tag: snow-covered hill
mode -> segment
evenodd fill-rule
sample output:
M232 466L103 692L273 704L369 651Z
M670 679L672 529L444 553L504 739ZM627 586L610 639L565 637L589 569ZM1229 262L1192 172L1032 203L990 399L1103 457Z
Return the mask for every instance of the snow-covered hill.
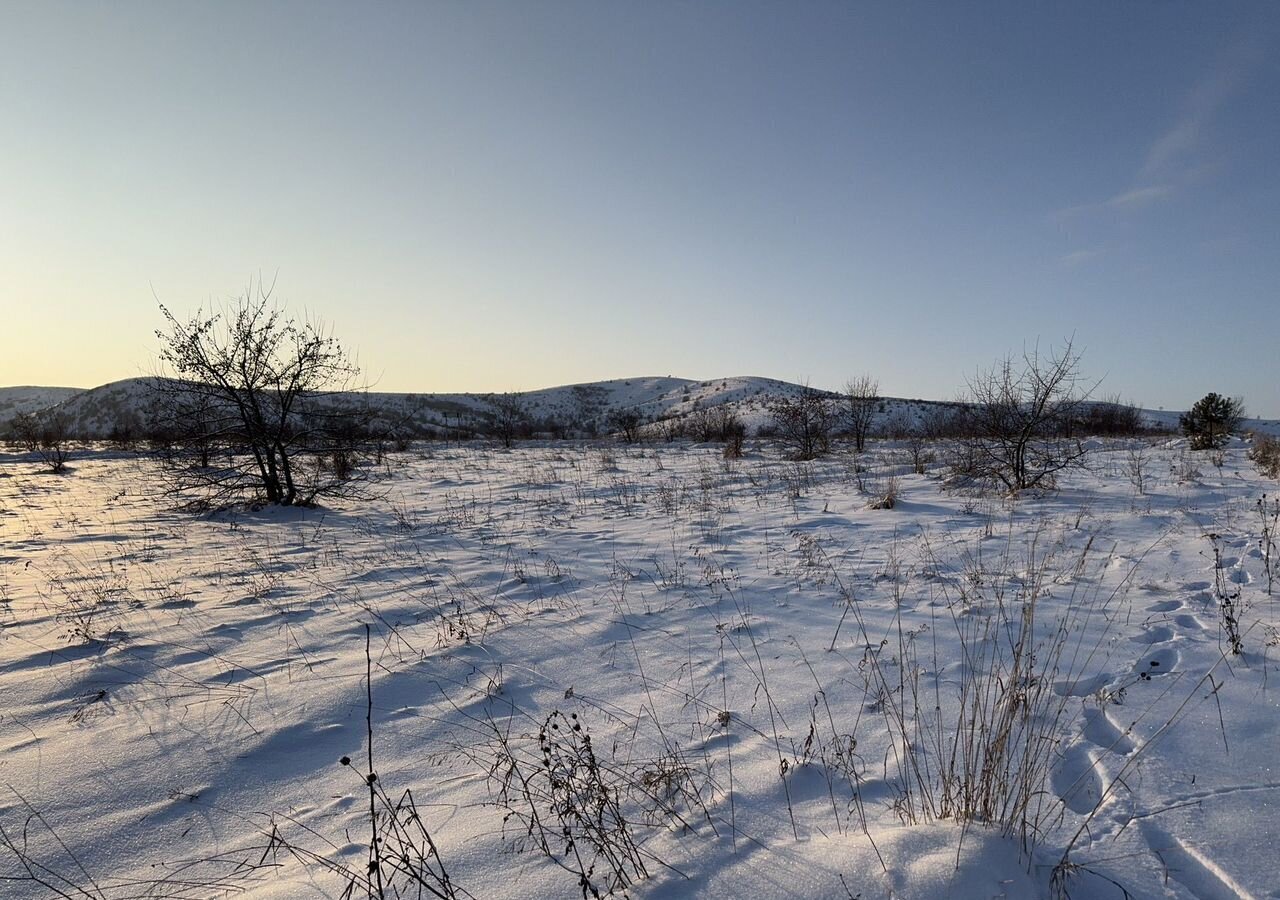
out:
M36 412L49 408L79 394L84 393L83 389L77 388L27 386L0 388L0 422L6 421L20 414Z
M593 434L610 432L612 415L623 410L636 410L646 421L686 420L698 410L728 405L753 433L769 422L768 404L782 397L792 397L806 389L803 385L757 376L737 376L701 381L672 377L649 376L551 387L513 395L536 431L555 434ZM141 431L154 416L154 380L134 377L86 390L66 388L28 387L0 388L0 424L25 411L56 414L66 420L73 435L86 439L105 439L118 429ZM487 393L410 393L372 392L349 397L370 405L378 418L398 432L413 436L436 433L456 434L486 431L496 415L501 396ZM872 430L881 432L920 423L931 411L955 405L951 402L885 397L879 405ZM1177 431L1179 410L1142 410L1147 425L1162 430ZM1280 420L1247 419L1243 428L1280 435Z
M513 395L530 421L542 431L607 432L611 415L621 410L635 410L648 421L687 416L699 409L728 403L754 428L765 420L769 400L798 393L801 386L762 377L738 377L701 381L670 377L639 377L552 387ZM84 390L29 388L0 390L0 398L10 391L30 399L10 413L38 411L63 417L74 435L88 439L105 439L117 428L143 429L151 419L155 403L153 378L131 378ZM502 396L489 393L409 393L371 392L349 397L372 406L381 420L408 434L484 431L495 415Z

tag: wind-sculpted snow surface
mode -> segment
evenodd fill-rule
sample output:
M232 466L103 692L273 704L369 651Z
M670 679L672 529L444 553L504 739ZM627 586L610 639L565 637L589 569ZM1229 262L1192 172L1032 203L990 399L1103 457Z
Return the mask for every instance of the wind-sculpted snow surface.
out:
M709 446L521 444L512 449L424 444L386 458L378 501L319 509L232 510L200 519L149 498L151 461L87 454L65 478L9 456L0 476L0 897L328 897L353 896L830 898L1279 897L1280 863L1270 845L1280 828L1277 598L1269 596L1259 499L1274 492L1236 446L1215 462L1180 446L1101 442L1056 493L1014 498L949 489L941 468L915 476L905 449L874 442L867 454L794 464L763 443L730 462ZM1233 653L1228 614L1243 651Z

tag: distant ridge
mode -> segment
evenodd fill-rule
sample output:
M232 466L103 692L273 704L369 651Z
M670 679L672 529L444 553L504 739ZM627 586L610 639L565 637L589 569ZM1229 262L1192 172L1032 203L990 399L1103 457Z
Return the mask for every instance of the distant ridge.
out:
M624 409L636 409L648 420L688 417L699 409L729 405L752 431L769 422L768 404L779 397L794 396L805 389L802 385L758 376L735 376L700 381L668 376L645 376L551 387L518 393L528 415L540 430L552 431L558 425L581 431L607 433L611 414ZM0 388L0 426L20 413L56 413L67 420L72 435L84 439L107 439L116 428L142 429L150 419L152 379L138 376L87 389L29 386ZM378 417L408 434L482 431L493 415L492 393L417 393L371 392L348 395L352 400L370 405ZM914 423L929 408L954 402L885 397L875 418L878 427L892 420ZM1169 430L1176 430L1180 411L1142 410L1147 424ZM1280 435L1280 421L1249 419L1243 427Z
M25 413L38 412L54 406L84 392L82 388L51 387L26 385L0 388L0 422L6 422L14 416Z

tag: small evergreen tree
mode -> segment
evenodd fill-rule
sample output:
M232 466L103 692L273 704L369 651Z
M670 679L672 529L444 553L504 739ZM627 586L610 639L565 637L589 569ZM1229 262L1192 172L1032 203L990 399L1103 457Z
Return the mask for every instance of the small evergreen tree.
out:
M1244 407L1241 398L1230 398L1211 392L1202 398L1186 413L1180 416L1179 422L1182 432L1189 439L1192 450L1216 449L1224 446L1231 433L1238 428L1244 415Z

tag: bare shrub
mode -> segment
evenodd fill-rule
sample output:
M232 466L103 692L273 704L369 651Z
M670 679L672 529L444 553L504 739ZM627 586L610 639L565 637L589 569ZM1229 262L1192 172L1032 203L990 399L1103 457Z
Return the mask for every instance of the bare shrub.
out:
M684 436L686 432L685 424L677 415L668 415L661 418L655 423L662 438L669 443L677 440Z
M744 454L744 445L746 433L746 425L735 417L730 425L726 428L723 455L725 459L740 459Z
M685 418L685 433L693 440L705 443L718 442L726 445L725 458L739 458L741 454L741 447L745 434L745 427L734 408L725 402L714 406L702 407L696 409Z
M836 422L836 417L829 394L806 385L802 386L798 394L776 398L769 405L775 437L789 450L791 458L800 461L815 459L825 455L830 449L831 438Z
M903 440L913 431L915 426L910 414L900 408L885 419L879 431L884 436L892 440Z
M1144 444L1136 444L1125 450L1125 474L1140 495L1145 495L1150 476L1149 470L1150 454L1150 448Z
M23 450L36 456L54 474L60 474L66 471L66 465L71 455L68 423L65 417L55 412L42 416L31 413L18 414L11 422L9 428L11 439Z
M486 395L484 399L489 408L489 430L492 435L501 441L504 447L509 448L518 437L528 437L532 430L531 416L523 394L507 392L507 393Z
M587 729L576 713L566 715L557 710L548 715L538 731L538 761L529 760L513 746L506 734L495 727L499 748L489 776L497 788L499 802L508 809L506 820L518 821L540 852L577 877L583 898L613 895L648 876L644 857L623 809L619 777L600 762Z
M848 381L844 388L844 395L849 431L855 442L856 452L862 452L880 401L878 381L868 374L863 374Z
M1199 482L1204 475L1196 465L1196 461L1184 447L1170 463L1170 475L1176 483L1183 484Z
M968 452L962 476L997 482L1012 492L1053 487L1058 473L1082 465L1087 451L1079 441L1069 437L1070 429L1090 391L1081 389L1080 358L1069 340L1061 352L1041 356L1037 348L1023 353L1020 362L1009 356L990 370L977 374L969 383L970 396L964 423L966 435L960 439Z
M685 432L691 440L706 443L715 440L717 431L716 416L722 410L722 406L709 407L699 406L685 416Z
M859 630L855 642L865 648L860 666L870 702L865 710L882 720L892 742L891 754L899 772L895 809L906 824L940 820L980 823L1018 841L1031 854L1043 837L1063 820L1064 804L1050 789L1050 780L1074 712L1074 687L1089 675L1091 662L1103 649L1116 598L1133 576L1133 569L1109 595L1068 574L1084 565L1084 560L1059 560L1039 546L1038 535L1031 535L1021 552L1011 540L998 559L972 558L954 587L940 588L964 663L955 679L942 684L930 678L932 641L894 621L898 636L892 654L882 652L891 642L876 640L858 603L848 605ZM1044 607L1058 585L1074 582L1079 585L1054 614ZM942 562L927 556L935 572ZM1089 633L1100 624L1103 636Z
M1240 629L1241 599L1241 587L1226 576L1220 537L1216 534L1209 534L1214 558L1214 597L1219 607L1220 621L1229 652L1233 655L1243 654L1243 641Z
M1260 521L1259 551L1262 558L1263 568L1267 583L1267 594L1271 594L1279 566L1280 556L1277 552L1278 548L1277 541L1280 537L1280 498L1269 498L1264 494L1257 502L1256 506Z
M1083 433L1100 436L1131 436L1139 434L1145 430L1141 411L1137 405L1123 400L1117 395L1084 404L1076 427Z
M1268 435L1254 434L1252 444L1248 451L1248 458L1254 462L1259 471L1266 476L1273 479L1280 479L1280 440Z
M893 509L896 505L899 493L899 482L896 477L890 476L882 482L876 485L873 490L874 499L869 504L869 508L875 510Z
M198 310L188 322L180 322L164 305L160 307L169 327L156 332L163 345L159 356L162 372L153 385L158 400L160 429L166 434L165 471L174 494L198 493L201 505L217 505L252 499L288 506L351 492L353 466L329 464L338 452L357 455L370 414L336 395L351 388L359 371L336 340L319 324L288 319L270 300L271 290L260 283L211 314ZM214 450L226 453L215 465Z
M620 435L625 443L631 444L639 442L643 435L643 430L648 421L645 416L637 407L626 407L613 411L608 418L609 427L616 433Z
M930 448L931 442L925 427L918 425L907 426L903 439L910 458L913 473L919 475L925 474L929 465L934 462L936 456Z
M918 419L919 427L927 439L934 441L961 437L966 434L969 418L967 408L959 402L953 403L937 402L939 403L929 403L920 411Z

